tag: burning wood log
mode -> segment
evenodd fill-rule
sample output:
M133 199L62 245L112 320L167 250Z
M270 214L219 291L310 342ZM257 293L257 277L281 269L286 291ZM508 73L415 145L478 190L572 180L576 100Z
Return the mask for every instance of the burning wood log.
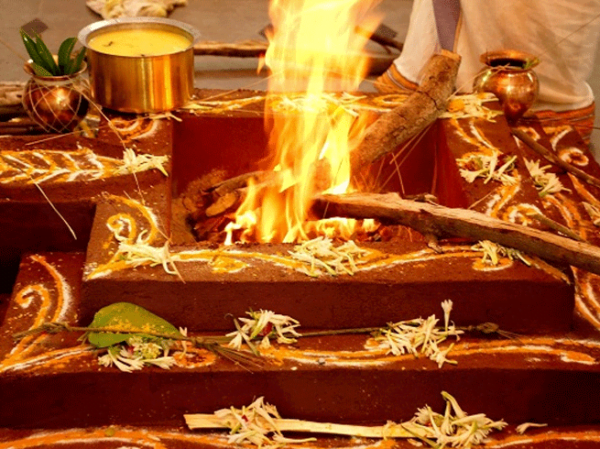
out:
M213 185L207 189L207 192L211 192L216 197L220 197L240 189L247 187L250 180L253 180L255 184L267 181L275 176L277 172L261 171L253 171L228 179Z
M205 210L206 216L210 218L215 217L221 215L239 205L241 198L242 192L240 188L240 191L234 191L227 193L217 197L213 203L208 206Z
M218 183L208 188L205 192L211 196L213 203L205 210L207 217L212 217L223 214L239 204L241 200L247 193L249 182L251 182L258 188L276 183L279 180L278 173L273 171L253 171L237 176Z
M376 161L387 154L392 152L412 137L423 131L445 111L448 100L454 91L456 79L460 62L460 55L443 50L441 54L437 54L431 57L423 71L422 80L417 90L400 106L383 115L368 128L364 139L351 154L351 160L352 172L356 174L363 167Z
M414 136L423 131L445 110L447 102L452 94L461 57L451 52L445 51L432 57L424 69L421 85L402 105L383 115L368 128L364 141L350 154L352 171L356 175L361 168L396 150L400 146ZM251 172L227 180L209 189L214 204L207 211L207 216L216 216L231 209L245 193L245 188L249 179L257 179L258 183L270 183L274 180L269 177L267 172ZM329 178L327 167L324 161L319 161L314 168L314 178L315 190L319 190L319 185L327 185Z
M499 244L541 257L547 261L574 266L593 273L600 274L600 248L592 245L538 230L489 217L481 213L464 209L455 209L432 204L416 202L402 199L396 194L376 194L363 193L340 196L334 195L326 195L315 198L314 210L322 217L344 217L360 219L373 218L386 223L398 224L410 227L425 235L430 234L441 236L456 236L476 240L489 240Z

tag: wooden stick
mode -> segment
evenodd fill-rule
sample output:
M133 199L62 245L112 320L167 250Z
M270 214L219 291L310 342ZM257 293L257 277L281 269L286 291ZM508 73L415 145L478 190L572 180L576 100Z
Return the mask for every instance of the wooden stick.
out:
M43 129L32 121L28 120L21 122L0 122L0 134L6 134L17 135L35 133L39 133L43 132Z
M42 128L35 126L29 126L27 127L4 127L0 128L0 135L23 135L40 134L44 132Z
M266 52L268 47L268 42L250 40L233 43L210 41L200 42L194 46L194 55L219 56L231 57L256 58L263 56ZM374 76L379 75L385 72L397 57L398 53L390 53L389 54L375 53L368 53L369 64L369 75ZM309 71L307 68L298 67L298 70L302 70ZM339 76L332 72L331 76Z
M289 431L325 434L344 435L368 438L412 438L415 436L408 432L399 424L384 426L369 426L347 425L306 421L291 419L273 419L277 429L282 432ZM213 414L188 414L184 416L187 426L191 429L222 429L229 428L222 424L222 418L215 417Z
M221 42L215 41L201 41L194 45L194 55L208 55L217 56L240 57L258 57L264 55L267 50L269 44L267 41L248 40L232 43Z
M461 57L453 53L444 50L443 53L432 56L425 67L419 88L407 98L403 104L379 117L367 130L364 139L351 154L351 161L352 173L357 174L361 168L374 162L393 151L433 123L446 108L447 102L453 93Z
M402 199L396 194L362 194L318 196L314 204L315 211L322 217L374 218L384 222L408 226L424 234L451 235L476 240L487 240L528 253L537 255L543 259L560 264L574 266L593 273L600 274L600 248L592 245L549 233L489 217L481 213L464 209L455 209L433 204L419 203Z
M567 227L539 213L528 213L527 216L534 219L556 231L565 235L575 240L582 242L586 242L586 240L576 233Z
M7 121L17 117L26 117L26 112L21 104L11 105L0 105L0 120Z
M511 128L511 133L517 137L538 154L546 159L550 162L560 167L591 185L600 188L600 179L594 177L580 169L564 161L552 152L536 141L524 131L516 128Z

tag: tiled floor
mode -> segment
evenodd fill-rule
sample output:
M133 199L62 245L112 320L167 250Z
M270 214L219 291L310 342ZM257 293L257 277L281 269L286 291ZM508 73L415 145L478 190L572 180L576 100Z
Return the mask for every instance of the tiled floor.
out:
M85 6L85 0L0 0L0 10L2 14L0 25L0 81L25 80L26 76L22 69L25 52L19 38L18 29L24 24L35 18L39 18L50 27L43 34L51 49L56 48L65 37L76 35L82 27L100 18ZM258 31L269 22L268 13L268 0L188 0L190 5L175 10L170 17L187 22L201 30L203 40L216 40L230 42L241 40L260 38ZM204 88L244 88L265 89L264 75L256 75L257 59L239 59L216 57L196 57L196 86ZM413 0L383 0L379 7L384 16L384 23L399 31L398 39L402 41L406 31ZM600 50L594 72L589 83L600 100ZM600 129L593 134L593 146L600 151ZM365 91L373 89L367 81L362 87ZM597 117L596 126L600 126L600 118Z

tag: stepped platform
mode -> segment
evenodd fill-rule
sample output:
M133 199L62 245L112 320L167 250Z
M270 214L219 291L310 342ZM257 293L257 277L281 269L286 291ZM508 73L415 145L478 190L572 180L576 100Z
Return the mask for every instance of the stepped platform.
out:
M506 420L512 427L525 422L548 423L552 429L535 429L520 437L512 429L495 435L488 447L539 445L546 448L576 440L572 447L600 447L597 426L600 422L600 330L599 277L581 270L549 264L529 254L525 261L501 257L498 265L486 264L472 242L450 238L440 242L443 252L435 252L417 232L397 227L383 240L357 243L365 252L352 274L307 276L307 266L293 257L294 245L247 244L224 247L210 240L194 242L190 216L184 213L190 190L209 179L225 179L257 169L267 150L262 115L264 97L258 92L238 92L212 101L215 91L198 91L194 109L177 112L177 120L111 116L95 139L65 137L59 147L29 139L0 139L0 210L8 211L0 224L2 264L16 272L15 258L20 260L12 294L3 296L0 341L0 448L81 444L104 448L149 439L164 447L226 446L224 434L182 431L183 415L248 404L261 395L288 418L370 425L410 420L419 407L444 408L440 391L452 393L466 411ZM549 230L531 219L531 212L542 213L597 245L600 235L584 203L595 204L600 192L573 176L552 168L566 189L540 197L525 162L540 158L513 138L503 117L493 114L498 105L484 103L488 117L454 114L437 121L416 147L402 150L401 183L391 157L370 169L391 180L384 189L409 194L434 193L445 206L471 208L496 218ZM196 336L221 335L235 330L232 319L252 310L269 309L300 321L299 333L317 331L322 335L261 349L258 364L244 367L206 350L186 346L172 350L176 364L167 370L152 366L129 374L99 364L97 349L77 339L82 333L32 334L17 342L13 336L52 321L87 327L99 309L116 302L129 302L143 307ZM425 356L392 355L369 335L323 335L323 331L370 327L432 315L442 316L441 301L453 300L452 321L465 330L489 321L514 338L468 332L456 341L442 367ZM600 170L573 129L523 128L550 149L596 177ZM518 182L506 185L482 178L469 182L461 173L470 155L498 151L504 160L515 158L510 173ZM373 118L403 99L364 96L344 106ZM393 443L320 438L315 447L367 447ZM134 256L123 245L163 256L163 260ZM40 191L39 186L78 237L76 241Z

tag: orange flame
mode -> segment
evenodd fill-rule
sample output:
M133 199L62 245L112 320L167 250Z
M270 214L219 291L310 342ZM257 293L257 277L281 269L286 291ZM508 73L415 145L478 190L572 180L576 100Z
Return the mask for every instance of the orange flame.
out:
M264 61L271 71L265 112L267 128L270 132L269 145L275 161L270 168L278 173L277 187L249 186L246 199L236 214L236 222L229 229L245 229L244 235L260 242L294 242L308 239L313 230L307 222L311 200L315 193L347 193L350 183L350 140L360 135L366 125L327 93L334 90L345 92L355 92L368 71L368 59L363 50L368 39L364 34L355 32L358 23L363 29L372 30L377 26L377 20L371 16L365 19L377 0L272 0L269 10L274 30L269 37L270 44ZM341 224L322 224L324 234L343 232L347 237L353 232L351 227L342 231ZM282 98L291 106L286 113L280 113ZM283 96L280 92L292 92Z

